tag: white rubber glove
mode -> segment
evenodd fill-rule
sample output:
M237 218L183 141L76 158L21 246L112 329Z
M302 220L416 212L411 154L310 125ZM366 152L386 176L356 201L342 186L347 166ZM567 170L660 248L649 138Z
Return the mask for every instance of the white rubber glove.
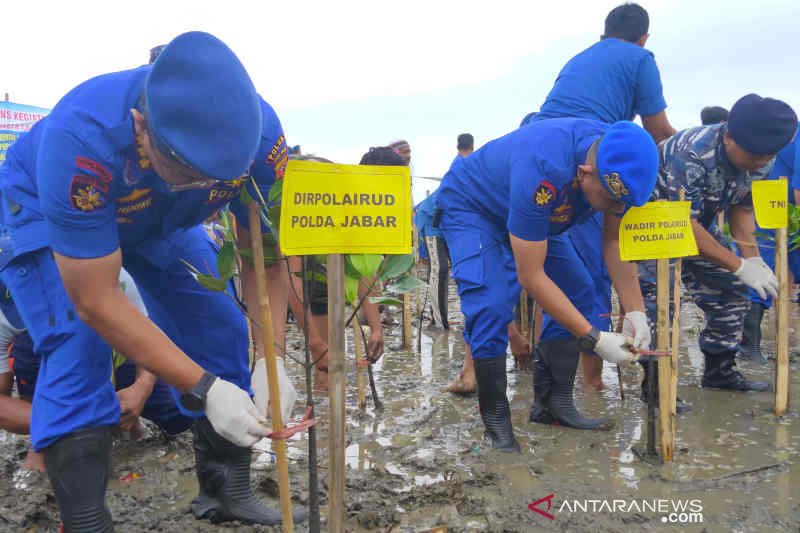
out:
M292 410L297 398L297 392L289 379L285 369L284 359L281 357L276 357L280 403L281 405L281 415L284 425L288 422L291 415ZM266 374L266 362L264 358L260 358L256 362L251 379L251 387L254 393L254 399L256 407L264 417L268 417L267 408L269 396L269 387Z
M633 339L633 346L638 349L649 350L652 342L650 326L646 314L641 311L631 311L626 313L623 322L622 334Z
M734 273L740 280L758 293L761 298L766 298L767 293L774 297L778 296L778 280L773 272L760 256L755 256L746 259L742 259L740 267Z
M633 354L630 350L633 342L631 338L623 334L607 332L600 332L597 343L594 348L594 352L604 360L617 364L638 359L637 355Z
M206 407L205 412L208 419L215 431L228 440L239 446L250 447L262 438L267 436L271 431L266 421L259 413L249 396L247 392L230 382L217 378L212 384L206 396Z

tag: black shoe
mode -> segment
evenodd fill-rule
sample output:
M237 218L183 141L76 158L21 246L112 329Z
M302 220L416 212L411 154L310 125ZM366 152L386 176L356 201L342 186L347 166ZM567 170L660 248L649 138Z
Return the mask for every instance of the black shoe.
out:
M644 376L641 385L641 389L640 400L647 405L648 401L648 391L649 383L647 362L639 362L644 371ZM692 408L691 404L682 400L680 397L676 397L676 413L677 415L688 413ZM655 391L656 403L658 403L659 392L658 383L658 374L656 369L655 376L656 379L655 384ZM658 409L658 405L656 405L656 409ZM654 362L653 364L658 364Z
M111 514L105 503L105 493L110 472L112 439L110 425L82 430L63 437L44 450L46 468L59 506L64 531L72 533L91 532L110 532L114 530Z
M232 520L269 525L281 524L282 517L279 511L268 508L255 495L250 484L250 466L251 452L249 448L237 446L215 432L207 418L201 418L194 423L193 430L196 466L200 490L199 496L192 501L191 508L196 517L209 519L215 523ZM307 513L302 509L294 509L293 514L294 523L299 523L307 519Z
M740 348L739 354L740 359L747 360L760 365L766 365L768 362L761 351L761 341L762 337L761 324L765 308L762 304L755 302L751 302L750 307L744 318L743 329L743 336Z
M548 424L558 424L577 429L610 429L613 425L609 419L592 419L583 417L577 409L574 403L573 393L574 381L579 359L577 343L576 339L555 339L541 342L535 347L533 380L534 390L534 402L528 419L533 422Z
M475 359L474 364L478 389L479 409L485 428L484 436L493 448L507 452L520 452L520 447L514 436L510 415L510 408L506 394L507 382L505 365L506 361L505 354L504 356L488 359Z
M736 352L731 351L727 351L715 354L703 351L705 358L705 366L704 375L702 381L702 386L708 388L715 388L740 391L753 391L760 392L768 390L770 387L769 383L758 381L749 381L742 374L736 370L734 357Z

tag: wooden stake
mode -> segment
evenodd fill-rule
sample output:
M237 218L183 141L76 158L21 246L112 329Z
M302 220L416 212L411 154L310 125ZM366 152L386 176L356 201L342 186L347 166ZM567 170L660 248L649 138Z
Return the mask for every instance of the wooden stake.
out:
M259 307L258 314L261 318L261 327L256 330L260 334L265 351L265 364L269 389L269 410L272 421L273 431L281 431L284 427L282 420L276 358L274 347L274 337L269 300L263 248L263 239L259 212L260 206L253 200L248 207L249 225L253 255L254 268ZM283 531L289 533L294 532L286 446L286 441L279 439L273 439L272 445L276 455L278 471L278 480Z
M519 305L520 315L520 333L523 337L527 338L528 334L529 320L529 315L530 311L528 307L528 297L526 291L523 289L520 293Z
M329 504L328 531L332 533L343 533L345 510L344 500L345 486L345 419L346 415L345 402L345 336L344 259L341 254L329 254L327 260L328 294L328 323L329 339L328 343L329 371L329 427L328 431L329 443L329 467L328 492Z
M411 295L410 291L403 294L402 329L403 327L403 348L410 351L412 349L413 337L412 321L413 321L411 309Z
M674 418L669 416L674 410L674 405L670 406L672 377L672 365L671 358L661 357L658 359L659 407L659 413L660 429L659 433L662 457L664 461L671 462L674 444ZM670 334L669 305L670 301L669 259L658 259L657 264L657 350L662 351L669 350Z
M780 416L786 413L788 408L789 378L788 351L789 302L787 236L787 227L775 229L775 270L779 284L779 291L776 308L777 316L777 360L776 367L775 410L776 415Z
M358 389L358 405L361 410L366 409L366 368L364 365L364 359L365 349L363 345L362 332L362 327L356 315L353 324L353 337Z

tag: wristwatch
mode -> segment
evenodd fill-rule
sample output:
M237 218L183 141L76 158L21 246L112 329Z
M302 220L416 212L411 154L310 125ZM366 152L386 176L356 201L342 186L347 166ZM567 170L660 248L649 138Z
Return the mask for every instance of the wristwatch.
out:
M599 339L599 332L596 327L592 327L592 329L586 334L578 338L577 342L579 350L582 352L592 352L594 349Z
M185 392L180 395L180 402L183 407L190 411L203 411L205 407L206 397L208 391L217 377L213 374L205 371L199 382L193 387L189 391Z

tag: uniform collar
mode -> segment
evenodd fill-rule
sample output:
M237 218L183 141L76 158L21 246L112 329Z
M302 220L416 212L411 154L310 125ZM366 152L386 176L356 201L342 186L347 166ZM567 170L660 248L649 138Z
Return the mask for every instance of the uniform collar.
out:
M731 163L727 156L724 145L724 136L727 131L727 125L725 123L719 127L719 131L717 132L718 138L716 142L717 144L717 162L719 167L724 169L727 175L736 176L747 174L745 171L740 170Z

